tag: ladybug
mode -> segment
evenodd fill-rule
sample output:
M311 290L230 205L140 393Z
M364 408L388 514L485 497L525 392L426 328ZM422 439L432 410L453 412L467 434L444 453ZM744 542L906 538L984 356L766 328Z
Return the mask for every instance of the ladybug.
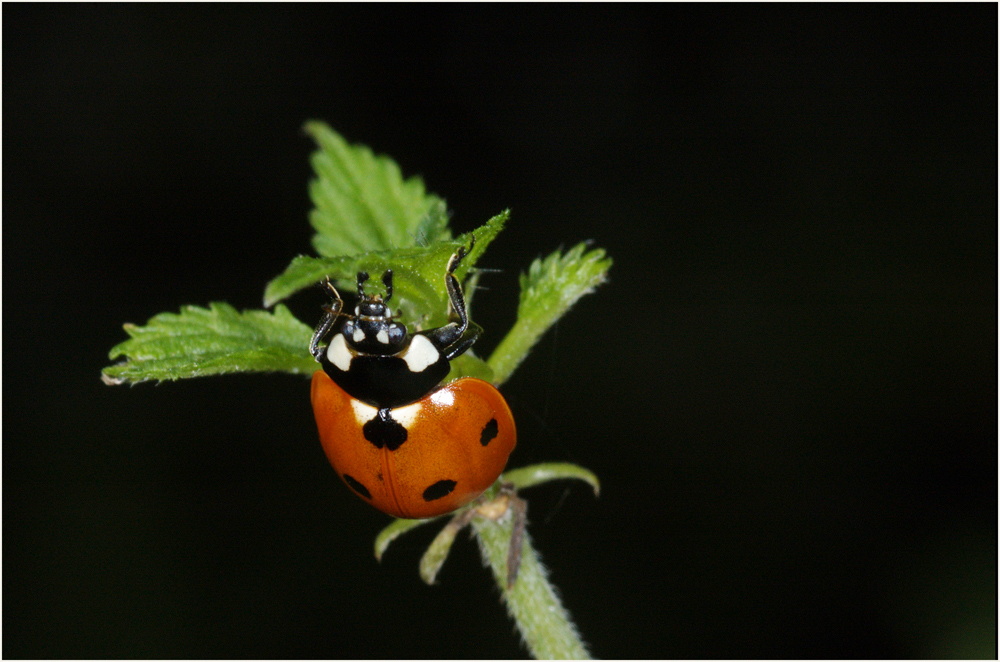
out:
M453 320L444 326L409 334L387 306L393 295L392 270L384 271L385 296L365 294L366 272L357 273L358 304L353 315L341 312L343 303L335 288L327 282L333 296L310 341L310 352L323 367L312 375L311 398L320 438L327 457L346 486L377 509L396 517L414 519L431 517L451 512L481 495L499 477L516 442L515 422L506 401L492 384L476 378L463 378L441 385L450 370L450 361L469 349L483 330L469 319L465 299L454 271L468 252L461 246L448 262L445 278ZM325 347L319 345L341 317L347 318Z

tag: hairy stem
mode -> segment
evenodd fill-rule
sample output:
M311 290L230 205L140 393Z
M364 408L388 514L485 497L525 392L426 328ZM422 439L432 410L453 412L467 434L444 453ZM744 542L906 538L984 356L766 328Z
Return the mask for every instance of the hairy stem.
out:
M481 517L474 518L472 522L484 561L491 569L495 580L502 594L509 613L514 620L530 653L537 659L590 659L589 654L566 610L562 605L532 545L528 533L524 534L520 568L517 580L512 588L507 589L507 563L512 531L512 516L496 521Z

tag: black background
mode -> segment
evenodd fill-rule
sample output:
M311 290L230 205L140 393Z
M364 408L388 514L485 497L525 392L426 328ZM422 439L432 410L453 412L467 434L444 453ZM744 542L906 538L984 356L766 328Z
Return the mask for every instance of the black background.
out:
M537 256L590 238L615 258L610 283L579 303L503 388L519 421L519 445L509 466L565 459L599 474L604 492L596 501L582 484L553 485L529 491L532 536L578 626L600 657L835 657L994 656L997 534L997 122L996 5L969 6L230 6L7 6L4 12L3 656L8 657L520 657L524 655L473 544L462 535L434 588L420 584L416 563L437 526L401 538L378 565L371 544L388 519L355 499L330 470L315 435L306 380L284 375L246 375L109 389L98 378L124 323L215 300L259 308L264 284L309 247L306 119L324 119L349 139L390 155L449 202L456 232L468 231L509 206L513 219L479 265L503 270L484 279L473 314L487 330L478 351L486 355L514 319L518 274ZM319 293L302 293L289 304L311 326L318 316Z

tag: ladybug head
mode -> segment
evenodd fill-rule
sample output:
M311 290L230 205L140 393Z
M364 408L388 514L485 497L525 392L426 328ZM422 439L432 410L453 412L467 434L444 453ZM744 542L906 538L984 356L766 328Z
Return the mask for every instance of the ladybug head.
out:
M392 321L392 313L387 304L393 295L392 271L388 270L383 273L382 281L386 288L386 294L384 298L380 295L367 295L364 290L364 284L369 278L369 273L362 271L357 274L357 283L359 302L355 309L355 316L346 322L341 331L350 347L356 351L363 354L392 355L397 353L405 347L407 334L406 326Z

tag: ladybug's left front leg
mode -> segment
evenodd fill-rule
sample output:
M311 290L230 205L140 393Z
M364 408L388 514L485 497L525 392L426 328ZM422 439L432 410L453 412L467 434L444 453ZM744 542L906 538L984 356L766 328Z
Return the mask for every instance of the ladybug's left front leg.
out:
M343 306L343 302L334 286L328 280L325 285L332 291L334 299L329 306L323 306L325 313L318 323L310 342L309 349L310 353L317 362L320 362L324 349L319 347L319 343L329 332L335 323Z

